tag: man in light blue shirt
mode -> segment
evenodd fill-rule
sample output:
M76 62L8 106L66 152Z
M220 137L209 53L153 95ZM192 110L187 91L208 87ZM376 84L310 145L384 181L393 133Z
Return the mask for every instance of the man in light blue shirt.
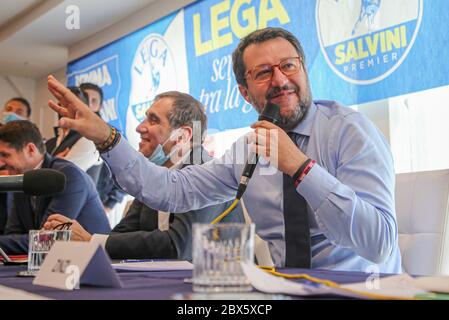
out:
M297 39L290 32L277 28L268 28L254 32L242 39L233 56L234 71L241 94L260 113L268 102L279 105L281 120L278 126L266 121L257 121L252 127L256 130L247 138L256 144L251 147L262 156L243 198L251 218L255 222L258 235L268 242L271 256L276 266L286 266L286 241L282 182L284 174L293 178L297 193L305 199L310 231L311 267L324 269L398 273L401 269L397 224L394 207L394 174L392 157L387 143L377 128L363 115L331 101L312 101L310 86L306 70L304 53ZM104 148L103 158L113 171L118 182L126 191L151 207L172 212L181 212L227 201L235 197L246 158L241 159L240 140L221 158L199 166L191 166L182 170L170 171L150 164L123 139L111 139L111 129L97 118L50 75L49 88L62 106L50 101L49 106L64 116L59 125L75 129Z

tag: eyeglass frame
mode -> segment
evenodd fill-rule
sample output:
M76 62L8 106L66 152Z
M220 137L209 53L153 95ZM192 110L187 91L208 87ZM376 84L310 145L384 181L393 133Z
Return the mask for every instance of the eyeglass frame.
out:
M55 230L60 230L58 231L66 230L70 230L71 227L73 223L69 221L70 222L61 223L57 225L52 229Z
M301 68L303 59L299 56L295 56L297 57L288 57L283 59L277 64L272 65L264 64L257 66L253 67L251 70L247 70L245 73L244 78L247 79L248 75L251 77L251 80L257 83L263 83L271 80L273 76L274 72L274 68L276 67L280 70L282 74L286 76L290 76L299 72L300 68ZM299 60L299 66L298 70L290 74L286 74L280 67L283 62L288 60L290 59L295 59ZM257 80L253 78L253 73L256 68L259 68L264 66L269 66L271 69L271 76L265 80L257 81Z

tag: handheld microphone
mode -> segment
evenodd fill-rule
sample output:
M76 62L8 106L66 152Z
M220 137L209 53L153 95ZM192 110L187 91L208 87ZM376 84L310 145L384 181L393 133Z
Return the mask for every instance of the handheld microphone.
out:
M0 192L22 192L29 195L38 196L50 196L65 190L66 178L64 174L58 171L51 169L37 169L35 170L31 170L26 172L22 175L0 176Z
M248 183L253 174L259 158L259 155L255 153L251 153L249 156L242 173L241 179L238 187L236 199L240 199L245 191ZM260 121L265 120L270 122L276 124L280 122L280 109L278 105L269 102L265 107L262 112L259 116L258 120Z

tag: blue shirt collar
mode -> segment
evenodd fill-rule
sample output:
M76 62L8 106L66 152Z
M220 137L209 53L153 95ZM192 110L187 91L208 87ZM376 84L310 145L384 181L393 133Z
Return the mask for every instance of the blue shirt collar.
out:
M296 127L289 131L289 132L293 132L302 135L306 136L310 136L312 131L312 128L317 108L317 107L314 102L312 102L307 112L305 117Z

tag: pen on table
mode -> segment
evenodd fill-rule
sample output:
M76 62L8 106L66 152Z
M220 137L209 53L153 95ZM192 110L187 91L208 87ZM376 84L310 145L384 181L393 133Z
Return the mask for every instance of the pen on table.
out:
M178 261L175 259L123 259L125 260L121 260L120 263L124 263L147 262L157 262L174 261Z
M120 263L125 263L142 262L152 262L156 260L150 259L123 259L125 260L121 260Z

